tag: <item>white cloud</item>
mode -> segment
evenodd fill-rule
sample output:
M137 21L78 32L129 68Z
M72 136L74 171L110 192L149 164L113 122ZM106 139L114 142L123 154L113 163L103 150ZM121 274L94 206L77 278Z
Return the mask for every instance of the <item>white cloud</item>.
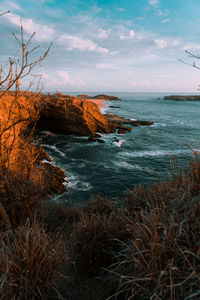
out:
M162 19L161 23L166 23L171 21L171 19L169 18L167 18L163 20Z
M158 48L162 49L167 47L168 44L166 40L162 39L156 39L154 40L155 44L159 47Z
M130 30L128 35L120 35L120 40L124 40L133 39L135 35L135 34L134 30Z
M56 31L52 28L46 25L41 25L36 23L31 19L23 19L22 22L24 31L30 34L31 34L34 32L36 32L35 38L39 41L48 41L53 39L55 32ZM10 23L15 25L19 27L21 26L21 20L19 16L15 14L10 13L5 16Z
M186 43L182 48L184 50L199 50L200 48L200 44L199 43L189 42L190 43Z
M153 6L157 6L157 5L159 2L159 0L148 0L148 3Z
M105 30L101 28L99 28L96 35L95 36L96 38L103 39L107 39L108 38L110 33L111 33L111 30L110 29L106 30Z
M130 82L130 86L135 87L137 86L136 82Z
M96 64L96 68L99 69L116 70L120 70L119 69L116 65L109 63L98 63L100 64Z
M53 88L60 87L67 87L71 86L72 87L79 86L84 86L86 85L85 81L78 77L79 78L72 79L69 75L67 71L63 70L58 70L51 74L50 72L50 75L42 74L42 78L44 79L45 83L45 85L49 86Z
M159 49L162 49L168 47L175 47L179 45L180 44L180 40L178 38L176 39L170 38L166 38L164 39L154 39L154 42Z
M154 12L156 13L154 14L160 17L166 17L169 13L169 11L168 10L162 11L158 9Z
M73 85L75 84L74 80L70 78L67 71L60 70L56 71L57 77L56 80L55 78L57 84L61 85L68 84Z
M106 54L110 52L109 49L98 46L97 44L92 41L88 39L84 39L84 38L73 35L66 34L62 34L58 39L58 43L64 46L65 46L66 50L70 51L75 49L79 49L81 51L89 51L96 52L104 54Z

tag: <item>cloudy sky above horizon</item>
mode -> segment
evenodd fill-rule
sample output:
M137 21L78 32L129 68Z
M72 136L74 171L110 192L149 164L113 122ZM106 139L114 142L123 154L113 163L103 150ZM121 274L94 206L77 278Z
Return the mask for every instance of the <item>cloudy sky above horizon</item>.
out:
M53 41L52 49L38 72L43 74L44 91L53 91L70 92L74 91L125 92L196 92L200 81L200 71L179 61L179 59L192 64L194 59L188 57L184 50L200 55L200 4L199 0L120 0L84 0L37 0L0 0L0 12L10 10L10 14L0 17L0 34L1 38L0 63L4 65L8 58L15 54L18 46L11 33L19 33L20 18L22 18L25 35L28 38L32 32L37 32L34 41L35 45L39 44L42 52Z

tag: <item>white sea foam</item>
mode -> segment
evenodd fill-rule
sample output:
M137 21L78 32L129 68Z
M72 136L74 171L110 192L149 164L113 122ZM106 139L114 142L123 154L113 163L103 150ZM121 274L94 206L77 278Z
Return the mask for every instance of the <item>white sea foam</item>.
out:
M154 157L162 156L183 154L187 154L191 153L191 150L185 150L179 149L177 150L170 151L164 150L146 151L127 152L124 152L126 151L119 153L119 156L136 157L143 157L147 156ZM200 150L195 149L197 150L194 151L199 152Z
M165 127L168 125L165 123L155 123L149 126L153 127Z
M74 175L69 175L67 178L68 181L67 181L66 185L68 188L77 190L82 191L87 191L91 189L92 187L89 182L86 182L80 179L79 181L79 177Z
M126 141L122 140L116 140L118 141L114 141L111 143L118 147L122 147L120 146Z
M142 167L136 164L131 164L125 161L114 161L114 165L117 167L128 169L133 170L133 169L138 170L142 170Z
M53 165L54 165L54 162L53 161L49 161L45 159L44 159L40 162L45 163L47 163Z
M46 144L42 145L40 146L42 146L53 150L60 155L60 156L65 157L65 153L64 153L58 149L55 145L51 145Z

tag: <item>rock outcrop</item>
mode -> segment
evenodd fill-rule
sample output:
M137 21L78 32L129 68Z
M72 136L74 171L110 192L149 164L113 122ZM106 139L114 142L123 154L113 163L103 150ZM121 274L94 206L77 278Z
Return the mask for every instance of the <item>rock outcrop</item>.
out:
M84 95L79 95L76 97L83 99L89 100L92 99L110 101L116 100L120 101L121 99L115 96L105 95L107 94L101 94L94 96L85 95L83 94Z
M200 101L200 95L170 95L168 96L164 96L164 100L168 100L181 101Z
M74 97L70 96L71 97L58 94L52 95L42 95L40 102L40 112L39 119L36 124L36 128L49 130L53 132L59 133L70 134L75 134L85 136L95 136L96 132L105 133L115 132L116 128L116 125L109 121L100 111L98 107L95 103Z
M30 92L19 92L17 95L13 92L8 92L2 97L0 93L0 102L1 142L1 158L4 153L9 168L13 175L22 183L25 181L30 182L34 189L40 186L45 188L45 194L54 194L62 192L66 189L63 183L65 180L65 174L61 169L52 165L50 159L45 151L41 148L36 147L34 144L33 128L49 130L56 133L73 134L89 137L91 141L104 142L97 133L113 133L118 129L119 134L123 134L133 128L124 126L124 124L130 124L136 126L153 124L152 122L144 121L136 121L109 114L102 114L97 105L91 101L89 101L68 95L63 95L59 93L52 95L38 94ZM105 97L104 94L99 96Z
M128 119L121 117L111 114L105 114L106 118L111 122L119 125L120 124L127 124L135 126L143 126L151 125L155 124L151 121L139 120ZM119 126L118 128L120 128ZM123 129L122 127L121 129Z

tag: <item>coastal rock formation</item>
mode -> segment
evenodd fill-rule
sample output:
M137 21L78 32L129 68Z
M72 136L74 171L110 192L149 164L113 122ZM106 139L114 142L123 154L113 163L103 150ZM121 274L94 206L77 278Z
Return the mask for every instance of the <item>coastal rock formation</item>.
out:
M69 95L63 95L59 93L52 95L38 94L30 92L7 92L2 96L0 93L0 104L1 140L1 158L4 153L7 164L14 177L18 178L18 182L30 182L35 190L40 186L44 188L46 194L56 194L64 191L65 174L61 169L52 165L51 160L43 149L34 145L34 136L32 128L43 129L58 133L69 134L73 134L90 137L89 140L104 143L99 133L113 133L118 129L121 134L133 129L124 125L130 124L136 126L153 124L153 122L143 121L136 121L109 114L102 114L97 105L91 101L74 97ZM103 97L106 95L99 95Z
M110 101L116 100L120 101L121 99L115 96L113 96L102 94L94 96L85 95L83 94L84 95L79 95L76 97L83 99L89 100L92 99Z
M49 130L53 132L59 133L70 134L75 134L85 136L95 136L96 132L104 133L108 133L116 131L116 125L109 121L100 111L98 107L95 103L74 97L70 96L71 97L58 94L52 95L42 95L40 102L40 112L39 119L36 124L36 128Z
M164 100L168 100L181 101L200 101L200 95L170 95L168 96L164 96Z
M129 124L135 126L142 126L153 125L154 123L150 121L138 120L128 119L121 117L111 114L105 114L106 118L111 122L119 125L120 124ZM123 129L122 127L121 129Z
M16 95L14 92L7 92L2 96L0 93L0 105L1 141L0 146L2 165L0 171L5 173L0 175L7 178L6 182L9 184L9 193L19 195L29 193L32 198L42 197L44 198L59 193L64 192L67 188L63 185L66 176L61 169L51 165L51 159L43 149L34 145L34 138L32 128L38 118L40 96L35 93L21 92ZM5 187L1 186L1 193L6 194L8 193Z

